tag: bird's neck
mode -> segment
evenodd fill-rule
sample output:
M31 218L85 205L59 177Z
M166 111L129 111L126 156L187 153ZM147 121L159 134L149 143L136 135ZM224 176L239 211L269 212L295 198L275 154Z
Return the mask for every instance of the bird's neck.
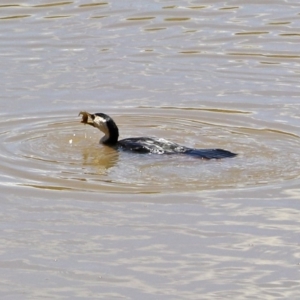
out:
M101 143L105 145L113 146L113 145L117 144L118 140L118 138L113 137L109 135L107 135L103 136L100 140L100 144Z
M113 146L117 144L119 135L119 132L117 127L114 123L114 126L108 126L108 132L105 132L105 135L101 138L100 143L101 143L105 145Z

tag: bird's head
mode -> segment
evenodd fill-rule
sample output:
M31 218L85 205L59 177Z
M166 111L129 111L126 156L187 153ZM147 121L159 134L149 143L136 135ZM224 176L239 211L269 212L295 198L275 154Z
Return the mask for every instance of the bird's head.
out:
M119 136L118 128L112 118L107 115L103 113L99 113L91 114L87 112L83 111L78 114L82 115L82 119L81 123L87 124L97 128L102 132L104 133L104 137L100 140L101 143L106 144L116 144ZM88 121L90 117L91 121Z

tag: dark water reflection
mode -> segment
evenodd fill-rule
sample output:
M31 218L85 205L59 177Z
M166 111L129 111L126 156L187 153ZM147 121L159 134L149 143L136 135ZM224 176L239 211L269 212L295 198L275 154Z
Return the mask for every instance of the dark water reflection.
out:
M49 1L35 0L28 3L0 3L1 64L0 161L1 210L0 293L2 299L42 299L48 298L97 299L155 299L233 299L299 299L299 293L299 161L299 4L295 1L274 1L270 4L219 1L198 3L194 1ZM81 110L109 113L120 127L122 137L146 135L164 137L187 146L224 148L240 154L236 159L203 162L182 157L140 156L117 152L99 145L100 134L91 128L85 128L76 116Z

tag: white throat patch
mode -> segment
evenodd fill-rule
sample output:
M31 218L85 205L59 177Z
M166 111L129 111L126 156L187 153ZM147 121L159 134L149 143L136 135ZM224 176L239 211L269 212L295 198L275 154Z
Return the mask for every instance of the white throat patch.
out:
M104 141L109 138L109 131L107 126L106 121L105 119L99 116L95 116L94 120L93 121L93 122L95 126L96 127L102 132L106 135L100 140Z

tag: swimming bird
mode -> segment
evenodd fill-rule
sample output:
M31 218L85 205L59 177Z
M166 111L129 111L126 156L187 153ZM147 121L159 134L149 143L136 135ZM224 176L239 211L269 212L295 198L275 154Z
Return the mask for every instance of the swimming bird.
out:
M141 137L129 138L118 140L119 136L119 131L117 125L111 117L103 113L95 113L93 114L83 111L78 114L83 116L81 123L87 124L99 129L105 135L100 139L100 143L107 146L129 151L141 153L166 154L184 154L204 159L218 159L237 156L237 154L221 149L197 149L186 147L170 141L160 138ZM90 117L91 121L87 121Z

